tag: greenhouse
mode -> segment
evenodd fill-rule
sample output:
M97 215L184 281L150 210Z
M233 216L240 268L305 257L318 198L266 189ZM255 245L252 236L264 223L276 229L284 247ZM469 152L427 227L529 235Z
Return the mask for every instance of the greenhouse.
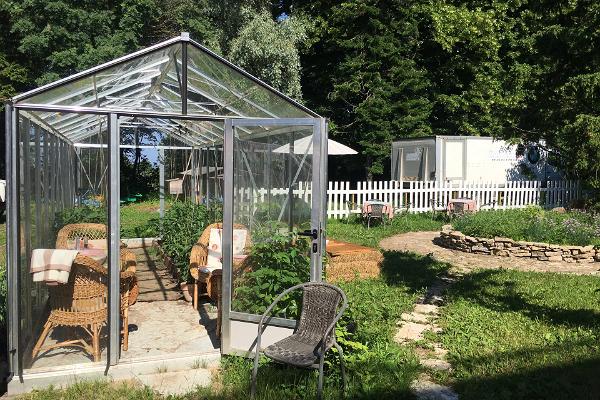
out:
M325 119L192 40L186 32L177 37L14 97L6 104L7 166L7 247L9 362L13 377L9 385L9 393L89 375L125 376L132 371L155 369L167 361L174 365L221 354L251 354L262 304L254 304L244 273L261 265L238 267L255 248L265 249L275 235L292 237L306 258L305 280L321 280L325 224L325 191L327 164L327 124ZM121 206L136 194L122 184L122 158L144 153L159 168L157 217L160 222L172 202L187 202L219 210L189 256L196 298L212 291L212 307L218 310L218 318L203 315L206 309L180 300L144 302L137 298L150 274L141 273L134 239L153 257L162 254L160 236L151 241L122 237ZM270 320L262 340L266 345L288 334L296 323L284 313ZM83 207L101 215L101 221L86 223L84 214L75 212ZM195 247L206 249L208 255L194 266ZM221 266L218 271L202 269L211 257ZM203 272L212 276L201 287Z

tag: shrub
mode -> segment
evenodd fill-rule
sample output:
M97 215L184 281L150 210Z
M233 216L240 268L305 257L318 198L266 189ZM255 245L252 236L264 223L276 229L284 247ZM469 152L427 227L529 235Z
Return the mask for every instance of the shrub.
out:
M288 235L274 234L267 241L255 243L245 263L250 270L237 280L233 302L233 309L240 311L258 314L262 314L275 298L286 289L309 280L310 270L310 259L308 255L309 244L307 240ZM280 301L274 313L283 315L289 318L297 318L299 314L299 309L301 302L301 291L296 291Z
M161 227L159 221L155 221L157 231L162 232L162 248L167 255L172 259L179 272L180 281L186 282L190 279L189 270L189 260L191 249L196 242L203 231L213 220L212 216L216 214L215 210L210 210L204 205L197 205L190 202L174 202L170 208L165 212Z
M64 225L79 223L100 223L107 224L107 214L105 208L83 205L65 209L60 211L55 214L54 224L53 227L56 234Z

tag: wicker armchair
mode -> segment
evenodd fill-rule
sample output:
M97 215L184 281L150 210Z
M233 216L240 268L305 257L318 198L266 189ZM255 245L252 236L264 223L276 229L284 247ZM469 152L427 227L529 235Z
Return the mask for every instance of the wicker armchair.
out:
M302 308L299 322L294 334L275 343L264 349L264 355L278 362L304 368L319 368L319 377L317 391L318 400L322 398L324 356L326 352L334 346L337 348L342 376L342 390L345 391L346 381L343 353L335 338L335 327L337 322L341 317L348 304L346 296L340 288L323 282L308 282L291 287L280 294L266 310L259 321L251 386L251 398L255 396L259 356L261 348L261 338L265 321L276 304L287 294L297 289L303 289L303 295Z
M79 223L75 224L68 224L61 228L57 235L56 244L56 249L70 249L70 242L74 241L78 238L86 238L90 240L107 239L108 229L106 225L98 223ZM137 264L135 253L129 250L122 245L120 250L121 270L135 273ZM131 283L129 304L132 305L136 302L139 294L139 286L135 274Z
M223 229L223 223L215 223L206 227L196 244L192 247L189 266L190 274L195 281L193 303L196 310L198 307L198 295L206 295L217 301L220 291L216 292L217 286L217 280L213 272L204 272L199 269L207 265L208 252L208 248L211 229ZM238 224L234 224L233 229L243 229L248 231L244 248L248 250L251 246L251 238L248 229L244 225ZM236 262L234 266L241 267L241 263ZM219 274L218 279L221 279Z
M73 263L68 283L49 287L49 297L50 313L42 332L32 351L32 360L36 358L38 354L55 348L75 346L81 348L92 356L95 362L100 361L101 354L100 347L100 329L107 323L108 309L108 278L107 269L91 258L78 254ZM121 316L123 323L123 350L128 351L128 325L129 291L135 273L128 271L123 271L120 276ZM91 337L91 343L82 338L67 340L41 348L51 330L59 326L64 326L73 328L80 327Z

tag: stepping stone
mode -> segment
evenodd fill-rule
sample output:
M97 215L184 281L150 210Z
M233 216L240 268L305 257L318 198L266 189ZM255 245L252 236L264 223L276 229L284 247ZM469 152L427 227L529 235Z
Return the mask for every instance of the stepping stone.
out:
M409 313L402 313L400 318L404 321L419 323L428 324L429 320L428 316L424 314L413 312Z
M164 372L158 372L153 374L141 375L137 377L141 383L150 387L154 390L165 396L178 396L186 394L192 391L199 386L210 386L211 382L211 372L207 369L193 369L188 371Z
M413 312L416 313L431 315L437 315L439 311L439 307L435 305L431 304L416 304Z
M423 339L423 332L432 328L432 326L428 324L422 324L411 322L404 322L393 339L399 343L402 343L419 340Z
M442 385L437 384L431 381L429 377L425 375L421 375L416 381L411 384L411 387L414 393L419 400L458 400L459 398L457 394L450 388Z
M437 358L442 359L444 359L448 353L448 350L445 349L437 345L435 345L434 348L434 352Z
M436 359L422 359L424 360L420 360L421 365L422 365L427 368L433 369L439 371L451 371L452 367L451 368L451 364L444 360Z

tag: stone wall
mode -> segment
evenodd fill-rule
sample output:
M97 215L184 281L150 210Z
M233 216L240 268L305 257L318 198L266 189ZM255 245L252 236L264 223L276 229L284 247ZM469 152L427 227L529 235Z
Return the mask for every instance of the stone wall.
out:
M443 227L438 240L439 244L445 247L470 253L481 254L488 254L505 257L524 257L536 259L541 261L579 263L585 263L600 262L600 250L591 245L587 246L572 246L533 242L520 241L516 241L509 238L497 237L492 239L488 238L481 238L469 236L453 229L449 224Z

